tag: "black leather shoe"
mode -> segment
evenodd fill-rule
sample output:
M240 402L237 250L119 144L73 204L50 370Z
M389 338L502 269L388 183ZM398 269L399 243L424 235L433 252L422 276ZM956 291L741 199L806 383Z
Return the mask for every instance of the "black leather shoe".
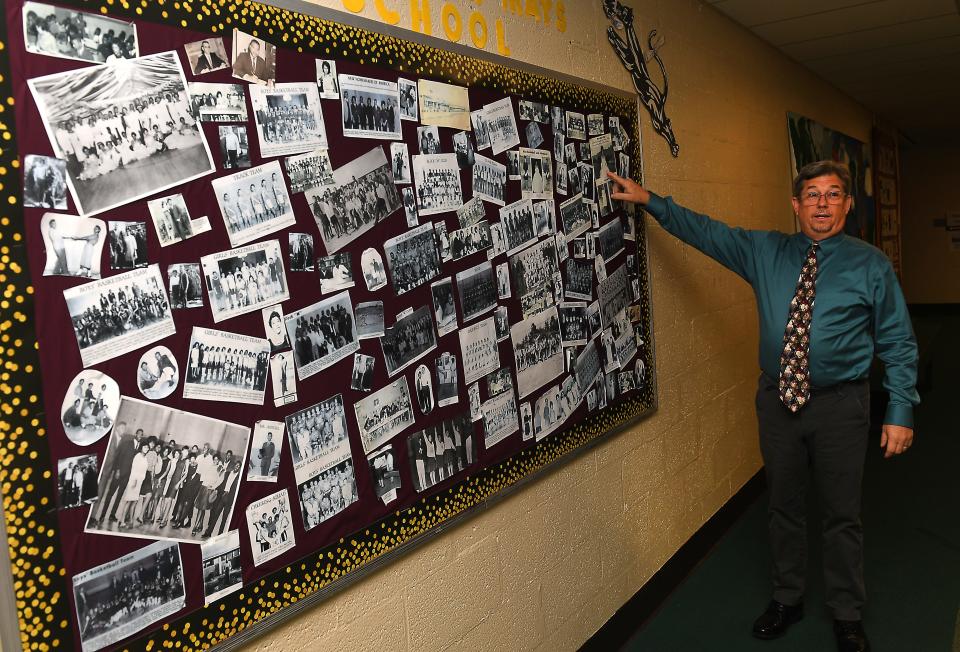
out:
M861 621L856 621L834 620L834 631L837 643L838 652L870 652L870 646L864 630Z
M803 616L803 608L802 603L794 606L785 605L775 600L771 600L765 612L754 622L752 632L754 637L766 640L778 638L785 634L789 626L801 620Z

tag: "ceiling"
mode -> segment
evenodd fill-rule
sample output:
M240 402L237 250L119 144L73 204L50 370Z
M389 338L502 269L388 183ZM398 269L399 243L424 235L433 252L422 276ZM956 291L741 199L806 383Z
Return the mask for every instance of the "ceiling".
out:
M897 126L906 141L917 145L950 143L960 145L960 0L754 0L706 0L714 7L861 103L881 118Z

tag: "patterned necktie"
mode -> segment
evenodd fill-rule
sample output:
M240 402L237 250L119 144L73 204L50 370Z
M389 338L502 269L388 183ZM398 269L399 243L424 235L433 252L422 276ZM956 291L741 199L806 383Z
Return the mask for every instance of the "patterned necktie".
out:
M810 397L810 382L808 362L809 355L810 329L815 298L815 283L818 269L817 254L819 243L813 242L806 253L805 259L798 281L795 295L790 304L789 319L785 329L783 350L780 360L779 395L782 402L792 412L796 412L807 403Z

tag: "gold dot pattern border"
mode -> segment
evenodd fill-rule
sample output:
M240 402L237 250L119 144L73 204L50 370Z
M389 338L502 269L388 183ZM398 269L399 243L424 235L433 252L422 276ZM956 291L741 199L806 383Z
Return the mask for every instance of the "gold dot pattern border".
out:
M0 352L0 477L22 645L24 649L45 651L73 645L68 578L61 562L53 501L54 480L45 439L35 338L31 324L34 291L29 278L26 259L19 162L13 123L14 100L9 75L6 26L0 26L0 192L4 207L0 211ZM655 385L651 340L651 315L642 218L636 220L642 320L637 326L646 344L642 353L648 372L646 385L638 392L498 464L464 477L460 483L420 502L246 586L238 593L160 626L123 646L125 650L146 649L206 650L312 594L490 498L616 428L652 410ZM299 52L377 65L463 85L498 90L536 100L618 115L632 126L632 161L642 162L635 100L510 68L471 57L253 2L149 2L65 0L60 3L83 9L213 33L229 32L235 27Z

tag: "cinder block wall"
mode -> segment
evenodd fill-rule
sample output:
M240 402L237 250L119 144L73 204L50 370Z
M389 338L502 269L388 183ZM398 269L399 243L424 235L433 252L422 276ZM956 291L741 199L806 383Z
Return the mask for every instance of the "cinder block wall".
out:
M761 466L752 406L757 374L755 302L750 288L734 274L669 236L650 220L649 243L661 408L656 415L566 466L253 644L250 648L267 652L307 650L567 650L579 647L675 553ZM634 1L637 34L656 28L667 40L662 52L671 82L667 107L682 151L674 160L663 140L643 124L647 187L730 223L752 228L793 230L786 111L798 112L868 142L872 117L865 109L704 4L692 0ZM605 39L606 21L598 0L567 0L567 34L532 26L526 19L505 18L512 58L630 90L630 82ZM385 0L386 8L400 12L399 28L410 24L408 0ZM368 0L360 15L377 20L374 0ZM327 8L345 10L342 0L316 0ZM462 0L453 3L468 14L473 3ZM502 15L501 2L490 2L489 12ZM443 36L436 17L432 33Z

